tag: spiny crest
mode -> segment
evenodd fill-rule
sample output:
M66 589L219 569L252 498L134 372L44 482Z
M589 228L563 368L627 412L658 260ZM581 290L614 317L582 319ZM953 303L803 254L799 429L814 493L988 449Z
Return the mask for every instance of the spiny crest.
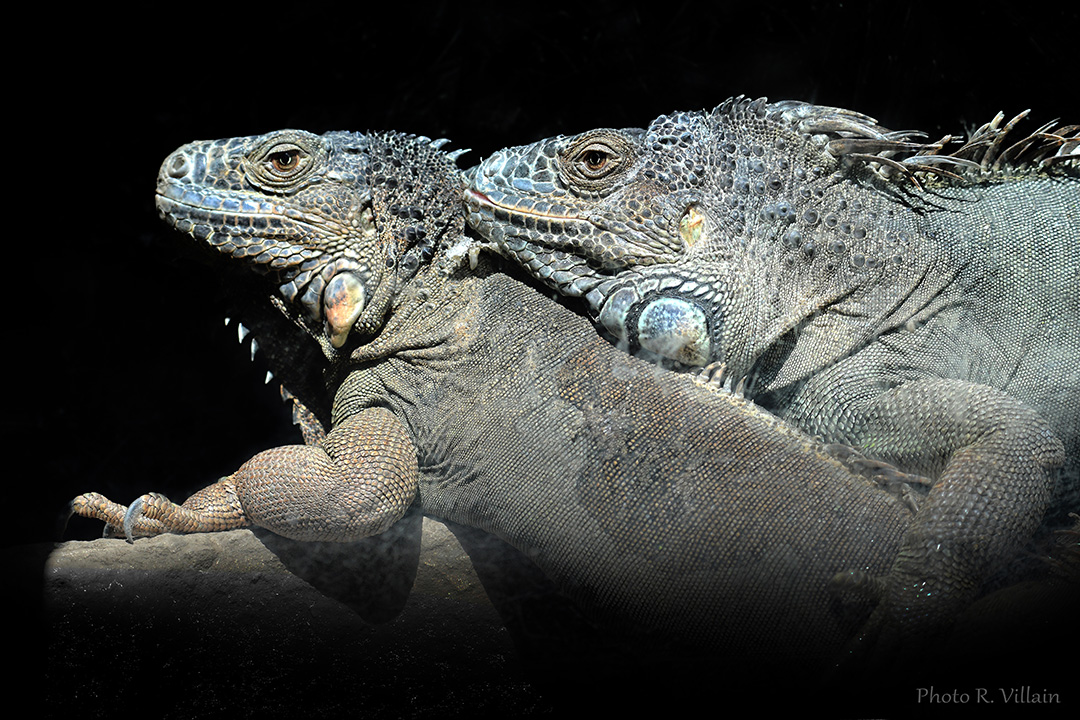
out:
M376 222L380 227L380 237L387 251L386 264L391 267L401 259L405 273L412 273L422 264L430 260L440 242L452 243L463 228L464 220L460 197L464 182L455 161L468 150L442 152L441 148L449 141L399 133L372 134L370 175Z
M850 110L790 101L768 104L764 98L753 100L741 96L725 101L713 111L714 116L738 117L743 123L748 118L784 120L808 138L814 135L831 157L861 163L886 179L907 179L920 188L928 175L957 180L975 180L1007 172L1035 172L1080 162L1080 125L1058 125L1054 120L1017 140L1015 128L1031 111L1024 111L1005 124L1002 112L974 132L958 149L946 150L947 146L962 141L957 136L946 135L936 142L922 142L928 135L919 131L892 131L883 127L873 118Z
M1047 123L1033 132L1013 142L1015 126L1029 114L1031 110L1026 110L1002 126L1003 115L1000 111L991 122L985 124L974 132L964 146L950 154L954 157L965 157L979 163L982 173L993 173L1008 169L1042 169L1067 163L1080 164L1080 125L1056 125L1056 120Z

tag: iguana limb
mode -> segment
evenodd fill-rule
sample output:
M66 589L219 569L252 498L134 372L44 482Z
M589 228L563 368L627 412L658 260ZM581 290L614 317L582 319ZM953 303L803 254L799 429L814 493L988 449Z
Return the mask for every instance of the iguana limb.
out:
M144 495L127 508L92 492L72 500L73 513L99 519L116 528L123 528L127 538L171 532L200 532L219 531L255 524L292 539L347 542L383 532L403 515L416 497L418 468L414 448L397 418L383 408L373 408L344 420L327 435L321 446L284 446L260 452L230 476L194 494L180 506L159 494Z

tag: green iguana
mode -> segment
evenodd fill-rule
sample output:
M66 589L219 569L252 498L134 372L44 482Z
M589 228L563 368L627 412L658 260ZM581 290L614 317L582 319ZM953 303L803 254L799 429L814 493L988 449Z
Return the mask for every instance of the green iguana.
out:
M953 595L960 603L1037 528L1048 505L1061 515L1079 507L1080 425L1080 176L1077 170L1079 127L1044 127L1016 143L999 116L950 155L941 151L950 138L931 144L916 143L917 132L890 132L856 112L793 102L768 103L735 98L710 111L659 116L647 129L602 129L497 152L472 171L466 195L470 224L502 254L567 296L582 297L600 324L622 347L696 366L719 362L756 402L813 435L852 447L934 483L905 539L887 591L895 607L928 595Z
M569 596L611 627L643 629L659 640L742 652L728 657L742 664L752 657L829 658L872 607L862 597L839 601L830 586L835 575L855 571L886 574L911 516L903 502L836 460L819 444L730 392L633 358L597 337L591 323L480 257L476 268L467 269L461 173L436 142L404 135L282 131L263 136L188 144L165 160L158 179L158 208L171 225L255 271L250 279L266 283L244 317L280 378L300 369L301 383L291 385L307 445L270 448L178 506L152 493L125 507L92 492L73 500L73 512L102 520L132 536L165 532L197 532L258 525L290 538L343 541L381 532L417 501L426 513L491 532L524 552Z

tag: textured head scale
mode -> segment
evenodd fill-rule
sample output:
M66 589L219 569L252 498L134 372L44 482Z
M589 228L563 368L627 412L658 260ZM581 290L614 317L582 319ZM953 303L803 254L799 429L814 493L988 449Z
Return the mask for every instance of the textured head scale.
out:
M312 333L335 349L343 346L351 333L370 334L378 330L396 293L432 256L438 242L450 231L455 239L461 226L458 172L452 156L438 151L444 142L395 133L367 134L333 132L320 136L298 130L284 130L261 136L192 143L181 147L165 160L159 173L157 202L160 214L175 227L223 253L252 264L257 270L272 274L278 284L280 299L292 308ZM442 177L442 182L423 181L425 177Z
M537 251L552 248L574 254L598 270L615 270L630 266L673 260L683 248L677 226L668 225L663 218L643 217L639 227L621 223L621 215L636 215L641 207L640 194L653 200L665 191L664 179L652 171L642 145L645 131L638 129L604 129L569 137L562 136L497 153L473 170L472 187L467 196L471 210L470 223L527 267L544 267L557 258L542 256L534 260ZM626 208L626 213L596 212L596 208ZM582 294L582 288L573 287L568 294ZM570 271L567 267L555 266L554 270Z

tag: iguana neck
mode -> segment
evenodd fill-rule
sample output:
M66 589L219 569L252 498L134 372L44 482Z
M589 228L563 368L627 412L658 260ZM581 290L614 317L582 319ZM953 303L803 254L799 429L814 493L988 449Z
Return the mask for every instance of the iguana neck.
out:
M474 264L464 264L440 251L431 265L426 266L399 288L392 301L384 323L377 335L360 338L344 347L340 357L351 364L367 363L397 355L423 353L432 348L447 349L460 346L464 338L477 329L468 314L475 299L478 287L493 270L495 260L480 256Z

